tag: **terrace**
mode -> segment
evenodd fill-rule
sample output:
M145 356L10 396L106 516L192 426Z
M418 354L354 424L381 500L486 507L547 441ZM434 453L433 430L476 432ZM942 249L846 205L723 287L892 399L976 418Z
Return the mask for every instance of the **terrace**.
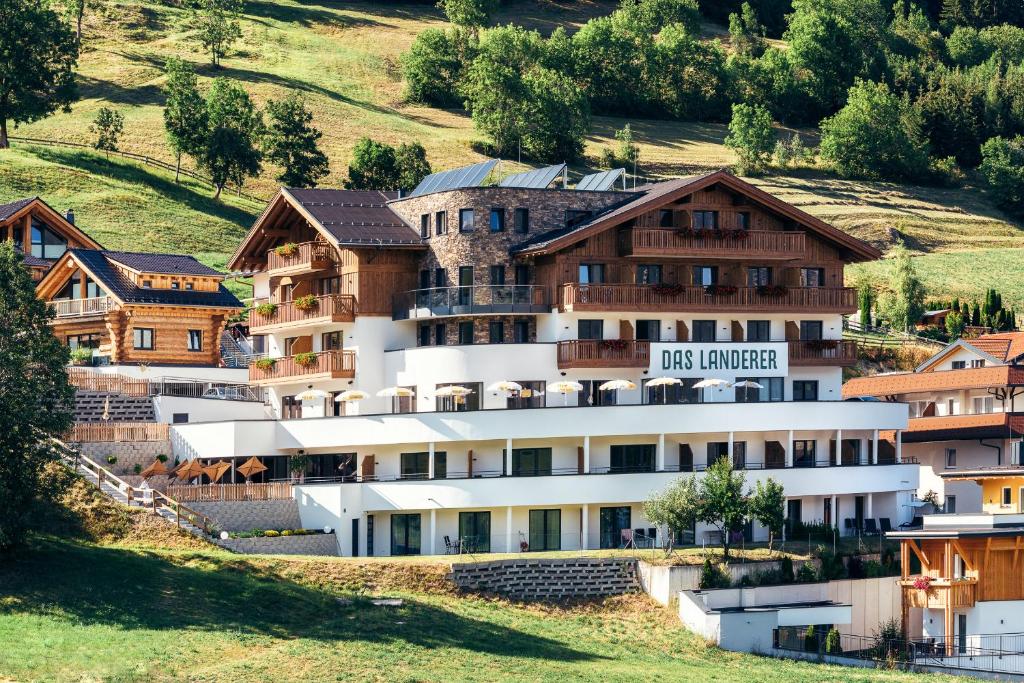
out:
M249 366L249 381L261 385L280 384L301 381L315 381L344 378L350 379L355 377L356 355L354 351L334 350L330 351L302 353L291 356L276 358L267 358L259 360Z
M75 299L60 299L47 302L57 318L63 318L101 316L117 307L115 301L109 296Z
M252 333L264 333L284 329L323 324L351 322L355 319L356 302L354 296L346 294L326 294L328 295L300 297L294 300L282 302L265 301L257 304L250 313L250 326Z
M393 320L400 320L487 314L533 314L549 312L546 289L536 285L473 285L475 286L443 287L413 290L396 294L393 300Z

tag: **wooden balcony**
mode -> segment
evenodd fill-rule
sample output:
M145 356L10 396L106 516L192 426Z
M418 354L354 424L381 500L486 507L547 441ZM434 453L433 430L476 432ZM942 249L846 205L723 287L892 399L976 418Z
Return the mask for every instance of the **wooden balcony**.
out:
M354 321L356 304L354 296L345 294L333 294L315 297L311 306L300 306L294 301L271 303L276 307L273 313L261 313L254 307L250 313L250 327L252 333L263 333L283 329L311 325L350 322ZM300 297L299 304L304 301Z
M650 364L650 342L629 340L571 340L557 342L557 361L559 369L614 368L647 368Z
M850 340L816 340L814 341L789 341L789 361L792 366L851 366L857 362L857 343Z
M267 251L268 272L271 277L290 275L295 275L327 269L335 264L335 253L333 247L321 242L308 242L295 245L294 253L284 254L279 251L280 247Z
M978 580L974 578L966 578L957 580L941 579L933 579L928 590L914 588L914 579L907 578L900 581L907 604L911 607L928 608L944 608L948 606L952 609L969 608L974 607L977 597L977 588Z
M560 292L560 309L564 312L786 312L849 313L856 311L856 290L852 288L786 288L775 290L756 287L711 287L672 285L605 284L588 285L570 283L562 285Z
M47 303L53 308L56 318L64 318L98 316L102 316L115 308L115 302L110 296L79 299L68 299L54 300Z
M292 382L309 382L333 379L355 378L356 356L354 351L335 350L309 354L301 354L273 359L273 364L269 367L261 367L258 361L249 365L249 376L250 382L262 385L281 384ZM307 363L299 362L308 359Z
M766 231L731 231L717 235L710 231L700 231L690 234L670 228L634 228L629 243L629 256L640 257L698 258L729 259L790 260L801 257L805 249L805 235L801 232Z

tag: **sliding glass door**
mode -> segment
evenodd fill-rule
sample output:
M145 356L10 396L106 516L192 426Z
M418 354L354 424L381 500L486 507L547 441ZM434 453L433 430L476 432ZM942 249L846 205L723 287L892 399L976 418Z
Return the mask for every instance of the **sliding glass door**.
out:
M421 514L391 514L391 555L395 556L406 555L416 555L421 554Z
M534 551L561 550L560 540L561 536L560 529L560 509L546 509L542 510L529 510L529 550Z

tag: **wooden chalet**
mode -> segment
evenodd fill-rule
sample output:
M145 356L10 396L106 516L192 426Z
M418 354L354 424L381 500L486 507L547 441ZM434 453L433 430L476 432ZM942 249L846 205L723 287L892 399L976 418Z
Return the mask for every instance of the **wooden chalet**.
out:
M38 197L17 200L6 204L0 204L0 239L11 241L23 252L26 266L30 269L34 281L38 282L55 262L69 249L79 248L90 249L102 249L101 245L75 226L72 212L65 216L56 211Z
M241 302L223 286L223 274L200 263L194 257L181 255L106 251L87 249L68 249L37 285L37 296L50 303L55 312L54 333L73 348L86 348L113 364L132 363L198 365L218 365L220 361L220 337L228 318L243 308Z

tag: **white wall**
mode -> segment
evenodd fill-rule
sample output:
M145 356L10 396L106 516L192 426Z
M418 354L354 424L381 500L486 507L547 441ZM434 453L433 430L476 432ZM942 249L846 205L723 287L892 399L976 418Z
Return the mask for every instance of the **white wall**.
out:
M230 420L255 420L269 417L266 406L262 402L248 401L237 401L206 398L191 398L171 396L155 396L153 401L157 422L172 423L175 414L187 414L189 423L204 422L216 422Z

